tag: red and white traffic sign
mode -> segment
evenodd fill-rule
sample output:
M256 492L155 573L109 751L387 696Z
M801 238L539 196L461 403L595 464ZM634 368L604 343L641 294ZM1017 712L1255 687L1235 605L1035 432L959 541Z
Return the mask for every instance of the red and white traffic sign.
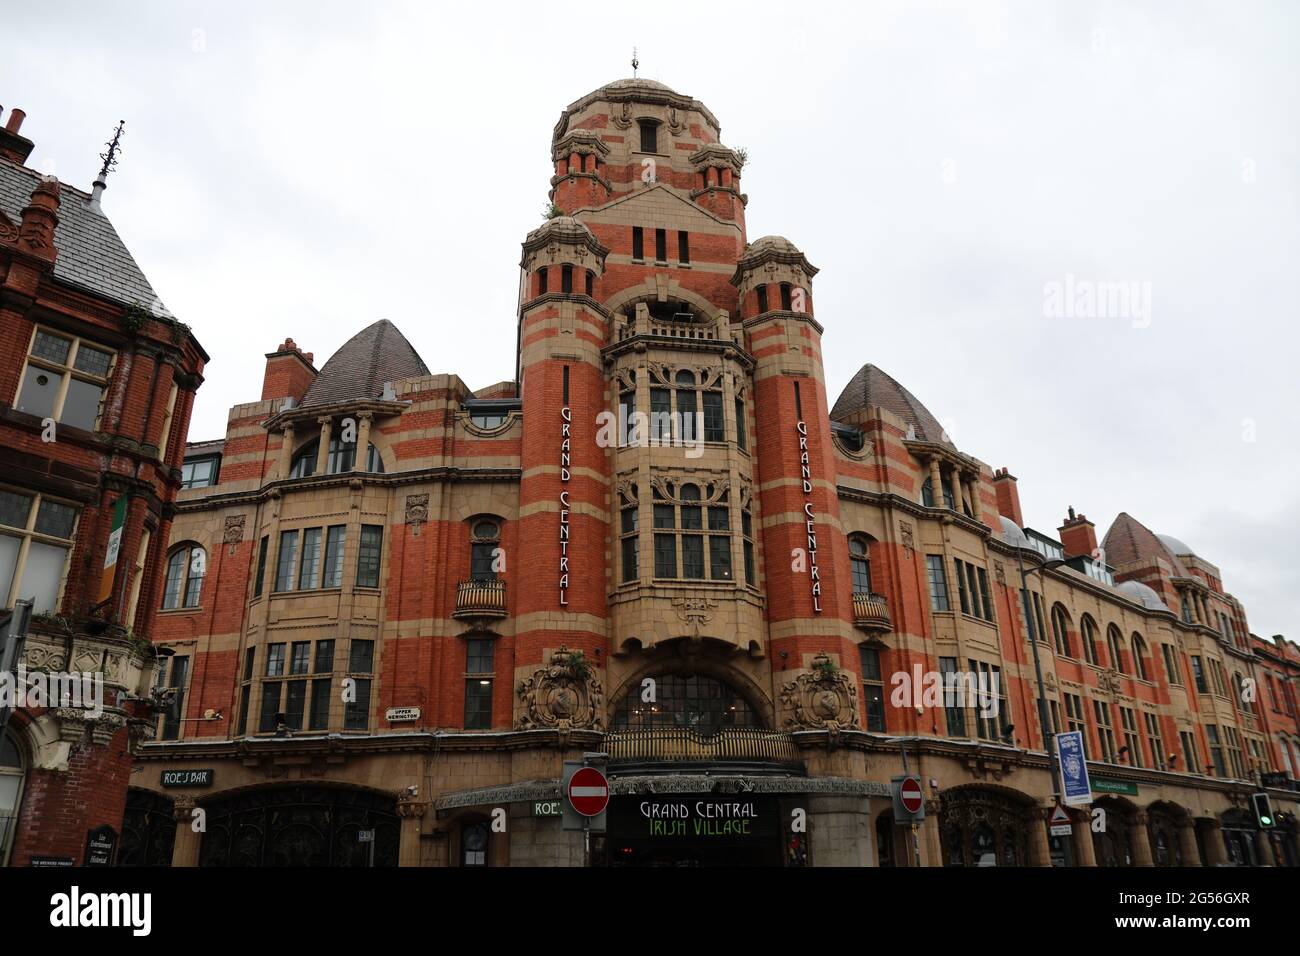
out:
M1062 805L1058 802L1051 813L1049 822L1052 826L1071 824L1071 819L1068 813Z
M907 777L901 781L899 795L900 801L909 814L917 814L923 806L923 794L919 780L914 777Z
M601 771L590 767L585 767L576 771L570 779L567 791L567 795L572 808L581 815L587 817L597 816L605 810L609 801L609 791L607 779Z

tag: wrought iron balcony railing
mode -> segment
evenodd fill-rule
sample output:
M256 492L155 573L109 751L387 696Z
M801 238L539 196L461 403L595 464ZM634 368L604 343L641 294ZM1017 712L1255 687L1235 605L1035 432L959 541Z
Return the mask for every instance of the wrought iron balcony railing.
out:
M884 596L872 593L858 592L853 596L854 606L855 625L863 630L884 632L892 629L887 600Z
M606 735L604 745L611 763L764 763L797 764L800 760L800 753L792 735L784 732L752 728L730 728L711 735L703 735L685 728L666 727L640 730L612 731Z
M456 618L501 618L506 616L506 589L504 580L473 580L458 583L455 609L452 615Z

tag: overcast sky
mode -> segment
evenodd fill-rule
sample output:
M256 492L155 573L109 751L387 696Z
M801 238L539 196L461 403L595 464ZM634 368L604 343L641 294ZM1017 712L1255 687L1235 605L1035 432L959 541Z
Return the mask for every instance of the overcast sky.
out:
M259 399L264 354L289 335L321 363L352 334L380 317L395 321L430 366L478 388L513 376L519 245L547 202L550 133L565 104L627 74L634 43L645 75L701 100L719 117L725 144L747 147L748 235L785 234L822 270L814 282L831 401L860 365L874 362L908 387L942 420L960 449L1018 476L1027 524L1053 534L1071 504L1097 522L1099 538L1119 511L1183 540L1222 570L1225 587L1245 603L1253 632L1300 638L1300 421L1296 367L1300 9L1294 3L993 3L978 5L759 3L571 6L463 4L41 3L7 7L0 104L25 108L34 166L88 189L114 123L128 126L104 207L167 306L192 327L211 357L189 438L221 438L229 405ZM1118 316L1088 306L1087 294L1115 282L1136 293Z

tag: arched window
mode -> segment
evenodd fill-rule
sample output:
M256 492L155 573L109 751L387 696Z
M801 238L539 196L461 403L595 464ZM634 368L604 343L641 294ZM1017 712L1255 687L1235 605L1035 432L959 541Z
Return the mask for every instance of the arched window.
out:
M1097 627L1095 623L1091 617L1085 614L1081 619L1080 629L1084 655L1086 662L1093 665L1098 665L1096 646Z
M861 536L854 536L849 539L851 569L854 593L872 593L872 586L870 568L869 540Z
M1069 621L1067 613L1064 607L1058 603L1053 606L1051 613L1051 623L1057 655L1062 657L1071 658L1076 657L1071 643L1069 633Z
M681 439L686 442L692 442L698 439L696 416L697 412L696 393L696 377L691 371L680 370L675 375L677 413L679 417Z
M1136 631L1131 637L1131 648L1136 674L1141 680L1149 680L1146 658L1147 649L1143 639Z
M16 740L8 734L0 733L0 866L7 865L9 852L16 834L18 817L21 806L26 773L26 763Z
M489 829L487 823L482 821L464 824L460 832L461 854L461 865L465 867L487 867L488 860Z
M722 730L737 727L760 728L762 724L748 702L738 690L718 679L703 675L665 674L651 678L656 683L653 702L642 701L641 681L636 682L616 707L610 725L610 730L645 730L665 728L687 729L703 735L712 735Z
M1122 637L1116 625L1110 625L1108 629L1107 638L1108 650L1110 658L1110 665L1119 672L1125 673L1122 655Z
M327 460L327 474L337 474L351 471L355 462L356 442L343 442L337 438L331 438ZM303 478L315 474L319 448L319 438L305 445L295 457L288 478ZM368 446L367 463L364 471L383 474L384 470L382 458L371 442Z
M199 607L203 581L206 571L206 553L203 548L191 542L180 545L171 552L168 558L162 608L169 609Z
M481 519L474 523L471 530L471 579L475 581L489 581L496 580L499 565L496 559L500 552L500 527L494 519Z

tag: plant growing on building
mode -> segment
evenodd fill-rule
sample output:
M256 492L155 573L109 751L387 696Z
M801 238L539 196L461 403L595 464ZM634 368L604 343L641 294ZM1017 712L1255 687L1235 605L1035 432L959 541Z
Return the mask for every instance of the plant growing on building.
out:
M555 202L550 202L543 212L543 218L548 220L566 215L565 211Z
M592 666L581 650L569 652L561 663L578 682L586 682L592 674Z
M837 663L824 653L813 660L812 668L819 679L833 680L840 674L840 669Z
M148 310L137 301L127 306L124 311L121 321L124 328L132 335L138 334L144 327L150 317Z
M736 158L738 166L743 168L748 161L748 150L744 147L734 147L732 151Z

